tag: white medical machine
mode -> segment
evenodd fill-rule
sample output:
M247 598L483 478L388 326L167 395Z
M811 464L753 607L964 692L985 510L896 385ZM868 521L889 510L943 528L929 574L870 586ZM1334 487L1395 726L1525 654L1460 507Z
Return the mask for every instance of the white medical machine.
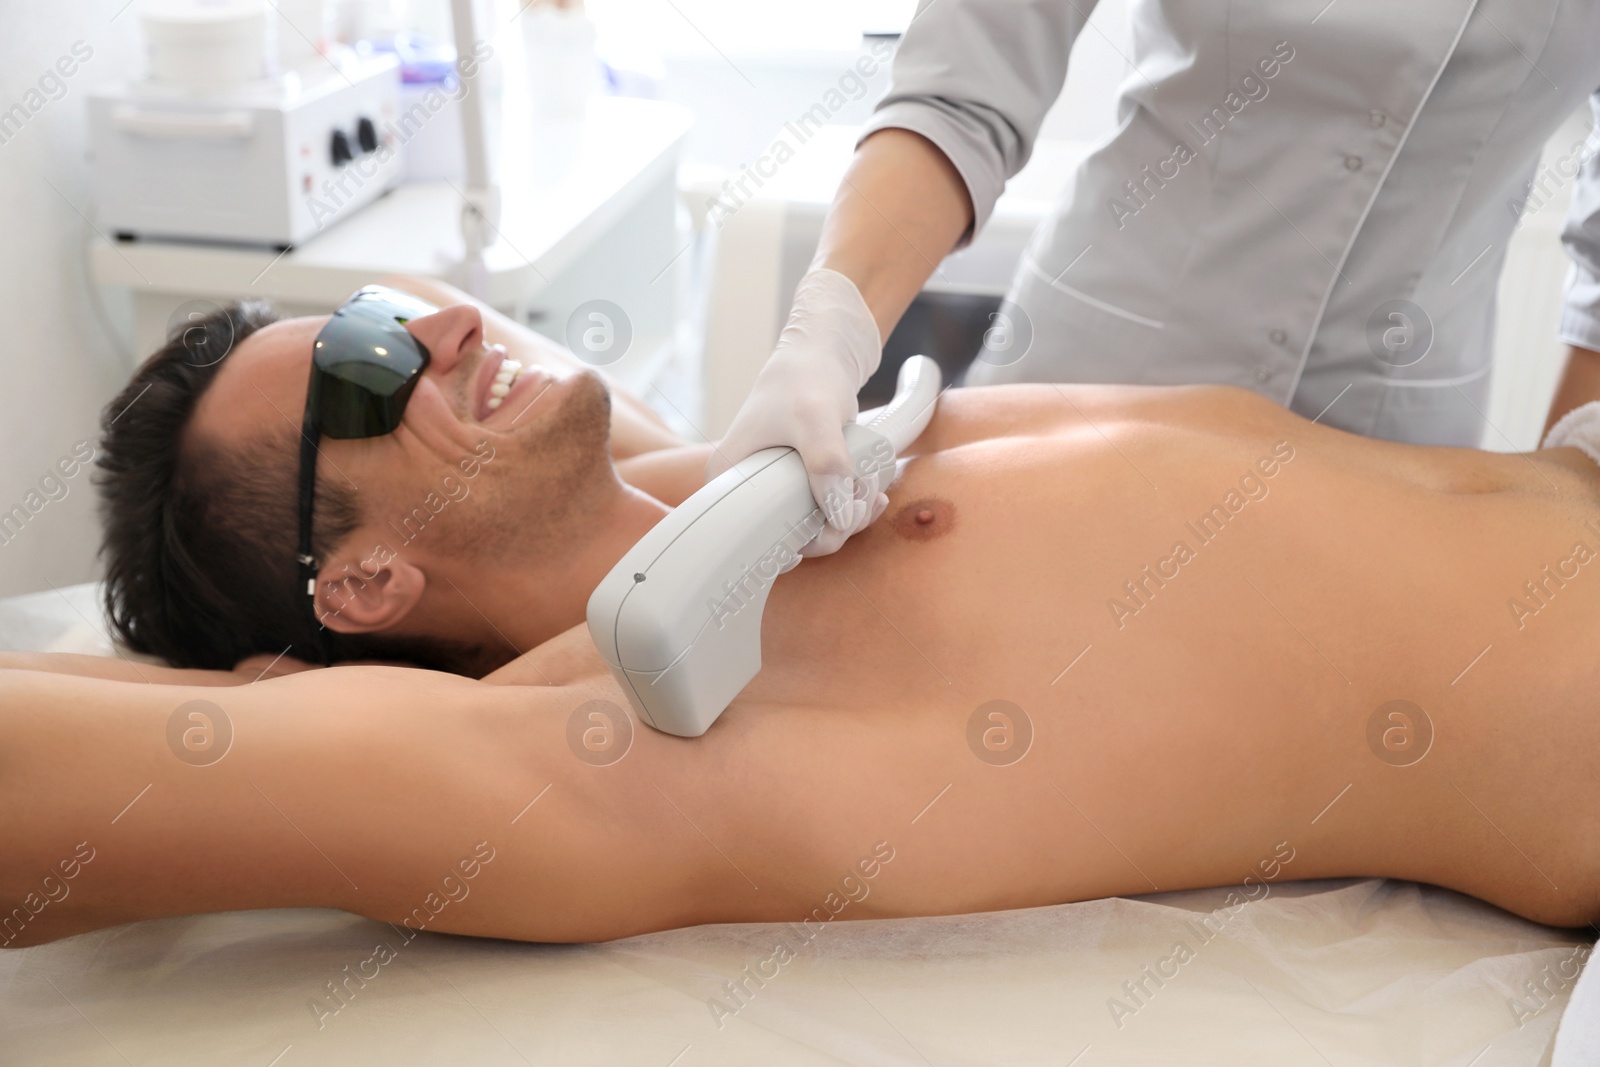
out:
M93 184L102 229L120 240L143 238L203 239L288 247L304 241L385 193L398 182L401 169L399 147L391 130L398 113L398 62L392 55L359 58L314 80L280 79L199 96L151 82L101 89L92 94L89 105Z
M799 452L778 446L754 453L701 488L638 541L596 588L587 605L587 625L596 646L642 721L658 730L687 738L702 735L761 668L761 619L773 579L800 561L797 553L823 526L822 512L813 497ZM876 494L893 481L897 457L921 432L933 415L941 385L938 364L919 354L901 364L894 400L844 428L857 479L873 480Z
M268 245L282 251L306 241L390 191L403 177L399 61L394 55L334 45L315 28L326 21L321 0L143 0L139 12L147 47L148 77L142 82L101 88L89 100L91 175L101 230L122 241L152 238ZM496 243L502 200L490 170L488 118L478 85L483 66L457 64L460 121L467 177L459 192L466 288L480 296L487 294L485 251ZM463 55L481 41L473 0L452 0L452 31Z
M304 241L390 190L402 172L395 123L399 117L400 67L394 55L364 54L343 47L304 57L292 68L279 70L271 45L277 15L256 0L223 0L208 3L149 0L140 8L149 68L146 80L100 88L89 95L89 123L93 186L100 228L124 241L139 238L196 239L288 247Z

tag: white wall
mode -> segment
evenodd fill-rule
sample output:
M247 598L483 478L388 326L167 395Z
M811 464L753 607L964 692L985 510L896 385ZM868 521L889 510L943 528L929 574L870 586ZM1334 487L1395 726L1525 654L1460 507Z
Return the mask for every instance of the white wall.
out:
M118 12L125 0L42 6L8 0L0 5L0 112L17 105L43 104L18 130L6 125L0 143L0 397L0 514L26 502L44 475L80 441L96 442L98 412L126 379L131 367L95 311L83 257L88 211L85 123L86 90L98 83L125 77L138 66L135 11ZM67 496L45 504L9 542L0 545L0 596L64 585L93 577L99 536L88 475L82 472L66 483ZM60 57L69 56L75 42L93 55L58 87L48 79ZM125 309L111 307L113 326L127 317Z

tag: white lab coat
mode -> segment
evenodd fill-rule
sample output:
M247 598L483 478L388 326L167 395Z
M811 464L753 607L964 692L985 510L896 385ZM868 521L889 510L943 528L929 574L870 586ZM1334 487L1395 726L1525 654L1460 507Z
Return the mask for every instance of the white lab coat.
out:
M1070 175L1056 214L1038 229L1001 312L1012 320L966 374L968 384L1026 381L1225 383L1249 388L1329 424L1387 439L1477 446L1484 428L1497 279L1543 143L1600 83L1600 1L1570 0L1133 0L1131 72L1121 88L1118 130ZM1069 53L1094 0L922 0L894 61L892 86L862 135L891 126L917 131L943 149L965 181L981 228L1004 184L1027 160L1043 118L1062 87ZM1592 135L1580 173L1558 179L1579 182L1564 239L1573 260L1561 333L1571 343L1600 346L1600 138ZM1547 176L1529 211L1555 193Z

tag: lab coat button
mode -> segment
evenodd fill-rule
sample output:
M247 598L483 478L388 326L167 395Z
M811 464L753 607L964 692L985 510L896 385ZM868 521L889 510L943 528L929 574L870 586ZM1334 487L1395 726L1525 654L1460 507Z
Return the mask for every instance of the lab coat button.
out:
M1283 346L1287 340L1287 334L1283 329L1277 328L1270 330L1268 336L1271 343L1277 346Z
M1381 128L1386 122L1386 115L1381 111L1374 109L1369 112L1368 120L1371 128L1376 129Z
M1257 369L1254 376L1257 381L1261 383L1266 383L1271 379L1272 373L1264 369Z
M1363 161L1361 157L1356 155L1347 155L1344 159L1344 165L1346 169L1353 172L1361 169L1363 165Z

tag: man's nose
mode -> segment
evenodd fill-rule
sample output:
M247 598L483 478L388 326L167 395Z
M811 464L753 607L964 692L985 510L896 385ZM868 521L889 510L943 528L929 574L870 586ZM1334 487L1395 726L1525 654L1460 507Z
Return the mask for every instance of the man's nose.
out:
M461 304L444 308L434 313L414 319L406 324L406 328L428 351L431 357L427 373L436 376L447 376L482 346L483 330L481 314L477 308L469 304Z

